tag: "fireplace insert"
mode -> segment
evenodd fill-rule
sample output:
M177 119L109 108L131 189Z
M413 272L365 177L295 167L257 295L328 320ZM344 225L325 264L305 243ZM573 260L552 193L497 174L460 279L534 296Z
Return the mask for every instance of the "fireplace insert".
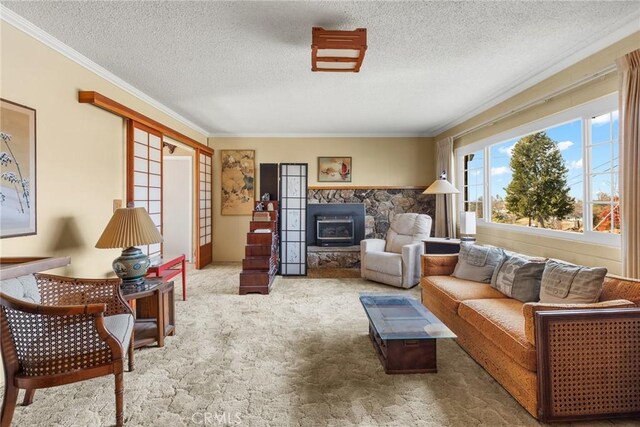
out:
M316 236L317 244L321 246L348 246L354 244L354 220L352 216L316 216L316 228L317 234Z

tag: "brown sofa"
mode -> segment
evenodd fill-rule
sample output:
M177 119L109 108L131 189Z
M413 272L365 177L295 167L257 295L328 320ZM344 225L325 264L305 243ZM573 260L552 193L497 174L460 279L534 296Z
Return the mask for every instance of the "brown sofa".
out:
M586 305L547 305L536 303L524 303L506 296L488 284L459 279L450 276L457 262L457 255L422 255L422 303L457 334L459 345L505 388L532 416L543 421L564 421L584 419L626 417L640 417L640 307L640 281L607 276L599 302Z

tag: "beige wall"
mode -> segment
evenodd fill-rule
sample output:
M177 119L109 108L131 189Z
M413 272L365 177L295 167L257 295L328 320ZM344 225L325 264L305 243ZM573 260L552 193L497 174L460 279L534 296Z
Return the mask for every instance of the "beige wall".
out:
M113 274L110 265L120 250L95 249L94 245L112 214L112 200L125 198L124 181L125 172L124 153L125 137L123 119L90 105L77 103L78 90L95 90L124 104L205 144L207 137L187 127L41 43L4 22L0 22L1 81L0 97L37 109L37 235L4 239L0 240L1 256L37 256L70 255L73 265L57 273L74 275L100 277Z
M209 139L209 145L216 150L214 158L214 209L213 214L214 260L219 261L240 261L244 256L245 234L248 230L250 216L221 216L220 211L220 150L229 149L256 149L256 167L261 163L309 163L309 186L323 185L328 187L347 186L428 186L435 178L433 158L435 154L433 140L429 138L289 138L225 137ZM352 156L352 183L339 184L317 183L317 156ZM259 197L259 181L256 187L256 196Z
M477 237L479 241L534 255L558 258L587 265L604 265L613 273L621 273L621 252L619 248L605 247L600 245L581 243L565 239L536 236L515 231L506 232L487 227L479 227ZM640 31L595 54L492 108L435 137L436 140L455 135L554 91L567 86L614 63L615 59L640 47ZM527 110L455 140L454 147L458 148L549 115L562 111L617 91L618 80L615 74L596 80L585 86Z

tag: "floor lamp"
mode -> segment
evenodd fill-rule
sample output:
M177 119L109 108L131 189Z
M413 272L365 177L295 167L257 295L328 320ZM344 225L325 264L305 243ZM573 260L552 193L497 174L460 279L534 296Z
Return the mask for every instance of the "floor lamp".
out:
M438 179L425 190L422 194L440 194L444 195L444 207L445 229L445 238L450 240L448 224L447 194L457 194L460 192L447 180L447 176L445 171L443 171Z

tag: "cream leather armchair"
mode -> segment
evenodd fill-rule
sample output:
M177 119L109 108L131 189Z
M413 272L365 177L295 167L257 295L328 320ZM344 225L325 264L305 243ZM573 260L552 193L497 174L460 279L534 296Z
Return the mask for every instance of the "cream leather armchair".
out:
M422 240L430 236L432 220L428 215L412 213L397 214L393 219L385 239L366 239L361 241L361 277L367 279L403 288L410 288L416 285L420 279L420 257L424 251L424 246Z

